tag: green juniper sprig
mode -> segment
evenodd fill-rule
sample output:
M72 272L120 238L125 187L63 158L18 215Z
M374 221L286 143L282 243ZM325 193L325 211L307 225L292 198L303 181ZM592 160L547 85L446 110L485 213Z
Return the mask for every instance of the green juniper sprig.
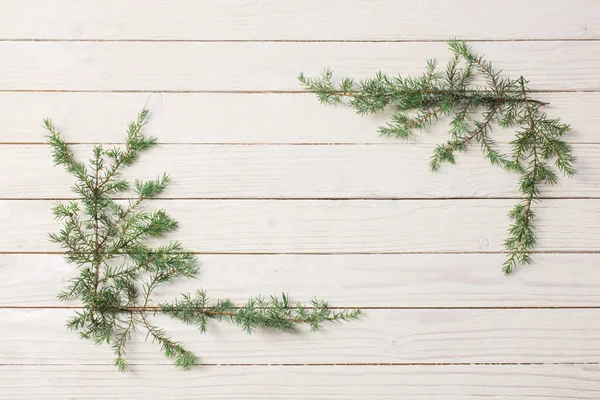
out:
M378 113L391 106L393 113L386 125L379 128L379 133L384 136L407 139L414 130L427 130L432 122L443 116L451 116L449 138L446 142L437 146L429 163L431 171L436 171L445 163L454 164L456 153L465 152L470 145L478 144L486 158L493 164L520 175L520 190L524 199L513 208L509 214L512 224L504 244L509 253L502 267L505 274L511 273L519 264L530 264L532 250L536 242L534 231L535 213L533 205L539 201L541 185L556 185L558 177L552 165L565 176L571 177L576 173L573 165L575 161L571 148L562 138L571 128L557 119L551 119L540 109L548 103L530 98L527 82L522 76L517 79L503 77L482 57L474 53L470 47L461 41L451 40L448 44L453 56L445 70L438 70L436 60L428 60L426 70L421 76L407 77L390 77L380 72L373 78L362 80L357 83L351 78L342 78L339 84L333 83L333 70L327 69L318 78L308 78L301 74L297 77L307 90L314 91L322 103L337 104L346 99L359 115ZM493 125L516 129L509 154L501 153L491 135ZM478 74L484 78L485 86L477 86L472 83Z
M238 325L248 333L260 327L289 331L300 325L306 325L316 332L323 322L355 320L359 314L359 309L334 311L322 300L312 300L310 307L291 303L287 295L267 298L255 297L238 307L226 299L210 303L202 290L194 297L185 294L182 300L152 304L152 293L161 285L180 278L196 278L199 272L196 256L177 242L151 247L145 243L148 239L160 237L175 230L179 224L163 210L144 211L142 207L147 201L162 193L170 182L170 177L164 175L154 180L130 182L121 175L122 169L136 162L141 153L156 145L156 139L141 134L149 111L143 110L135 121L130 123L124 148L115 147L107 149L100 145L94 146L92 157L87 165L75 159L74 153L49 120L44 121L55 164L63 166L77 180L72 189L79 199L75 201L56 203L52 213L64 224L60 232L48 235L52 241L60 244L66 251L66 260L78 267L79 273L57 297L61 300L79 300L83 306L67 323L67 327L78 332L82 338L111 345L116 356L114 363L120 371L127 371L126 349L134 331L142 329L158 344L167 358L173 359L176 366L188 369L199 363L196 355L168 336L166 332L151 321L155 313L162 312L185 323L198 325L202 332L206 332L208 320L227 321ZM135 197L126 203L113 199L115 195L133 190Z

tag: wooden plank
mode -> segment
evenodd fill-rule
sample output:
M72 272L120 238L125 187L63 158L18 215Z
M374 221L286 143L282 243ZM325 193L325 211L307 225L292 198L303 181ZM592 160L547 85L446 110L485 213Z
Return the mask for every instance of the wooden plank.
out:
M51 5L41 0L27 0L16 3L8 2L0 5L0 38L71 39L219 40L418 40L445 39L456 36L472 39L578 39L599 38L600 26L597 16L600 12L599 4L592 0L574 0L567 2L546 2L542 0L530 0L524 3L517 0L506 0L501 7L491 7L487 4L476 0L464 0L460 2L440 2L432 0L385 1L353 0L328 1L326 5L318 0L307 0L296 2L227 0L179 1L175 8L169 0L135 1L72 2L67 0L54 0Z
M201 334L196 327L184 325L163 315L152 316L152 321L164 328L173 339L182 341L191 350L198 354L202 363L215 364L263 364L386 363L573 363L596 362L600 356L600 309L524 309L520 310L436 309L396 310L366 310L359 320L344 324L327 325L314 334L300 327L294 334L260 330L249 336L238 327L224 323L210 325L207 333ZM81 340L76 333L65 330L64 323L75 310L39 309L1 309L0 316L3 332L0 342L1 364L59 364L63 365L96 364L111 365L113 358L110 346L99 347L92 342ZM166 363L157 345L144 341L146 334L141 329L134 334L128 354L131 363L149 364Z
M298 301L307 302L314 296L326 299L336 306L389 307L558 307L598 306L600 300L600 254L537 254L532 265L503 280L499 267L505 256L501 254L424 254L356 255L198 255L202 271L196 280L178 280L170 285L165 285L155 296L154 300L170 300L184 293L193 293L199 288L205 288L212 298L229 298L238 303L258 294L269 295L285 291ZM0 307L21 306L53 306L78 304L58 302L56 295L77 272L75 266L66 263L61 255L5 255L0 255Z
M490 164L483 156L477 144L466 154L457 156L458 165L447 165L439 172L431 173L428 165L434 146L430 145L397 146L377 145L298 146L290 145L272 147L268 145L246 146L194 146L182 145L160 145L142 157L139 163L126 171L126 177L153 180L167 170L174 180L173 184L162 194L163 198L412 198L442 198L519 197L518 177ZM69 189L76 181L61 168L55 168L49 147L44 145L0 145L0 180L2 184L1 198L62 198L74 196ZM574 149L580 172L573 179L562 178L558 185L543 189L544 197L600 197L600 144L590 145L576 145ZM79 160L87 161L92 153L92 145L74 145L74 151ZM121 197L133 195L124 193Z
M316 367L290 366L205 366L184 373L169 366L136 366L127 374L117 374L112 366L0 366L0 385L3 389L3 399L10 400L42 398L50 400L83 399L131 400L136 399L152 400L200 398L230 400L248 399L265 400L319 399L370 400L398 398L413 400L425 398L430 399L459 400L481 398L492 400L534 400L558 397L566 399L597 399L600 395L598 379L600 368L594 365L441 365L437 366L398 366L394 367L370 366L320 366Z
M172 236L183 240L185 245L193 251L215 253L277 253L296 252L300 253L423 252L495 252L504 250L502 243L509 225L507 214L516 200L385 200L319 201L288 200L280 201L252 200L157 200L151 204L151 209L164 208L177 220L181 222L180 229ZM551 200L544 200L536 209L537 241L536 251L600 251L596 234L600 215L600 200ZM60 229L60 225L54 221L51 212L53 201L10 200L0 202L0 252L31 252L60 251L59 246L47 240L47 233Z
M385 123L387 115L357 117L349 107L326 107L319 103L313 94L307 93L234 93L68 93L60 92L44 93L0 92L0 117L3 127L0 143L43 143L45 131L40 127L43 118L50 116L69 142L107 143L124 142L124 129L145 104L151 111L146 131L155 136L163 143L382 143L403 145L404 141L377 137L377 127ZM559 117L571 125L573 130L566 138L573 143L600 143L596 130L600 123L600 93L536 93L535 98L551 103L546 109L550 116ZM426 143L440 143L447 138L448 120L442 119L427 132L416 132L411 142ZM498 130L496 135L500 142L510 137L510 133Z
M421 74L427 58L438 58L443 64L451 58L446 43L366 43L254 42L250 43L228 42L223 43L205 42L33 42L0 42L0 91L25 90L146 91L273 91L301 89L296 77L301 70L310 75L319 74L327 66L335 68L338 74L354 76L358 79L372 76L380 70L393 74ZM495 66L514 78L523 75L530 80L532 88L538 90L600 90L600 47L594 42L556 42L478 43L475 47L479 53L485 53ZM197 119L202 110L198 110L192 117Z

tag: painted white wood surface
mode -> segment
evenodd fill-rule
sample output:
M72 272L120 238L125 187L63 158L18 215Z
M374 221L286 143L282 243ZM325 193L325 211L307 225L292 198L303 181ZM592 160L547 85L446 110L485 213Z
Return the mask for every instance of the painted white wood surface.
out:
M372 309L366 310L359 320L342 327L337 324L324 326L317 334L302 328L291 334L258 329L252 336L227 323L209 323L208 334L201 334L195 326L186 326L163 315L157 315L149 318L165 329L171 337L185 343L187 348L195 352L202 363L213 364L347 364L398 363L402 364L501 363L594 363L600 356L600 310L596 308L588 309ZM77 310L61 309L1 309L0 317L11 329L0 338L3 360L5 364L97 364L112 365L114 351L108 346L99 347L90 341L82 341L77 334L65 332L64 323ZM141 330L132 335L133 344L127 354L132 364L168 364L157 345L144 341L146 333Z
M0 1L0 360L0 399L426 399L596 399L600 397L600 195L600 135L600 3L593 0L507 0L498 5L480 1L354 0L335 1L213 0ZM124 376L114 370L110 348L99 348L66 331L63 323L79 304L58 302L54 295L76 271L63 261L59 248L45 240L48 232L58 228L49 211L54 199L69 197L71 180L52 164L41 127L41 118L50 117L82 156L93 143L122 143L126 125L145 104L151 110L148 132L158 137L161 146L145 155L129 176L152 177L166 170L173 176L172 188L150 206L164 207L183 224L174 236L198 253L202 267L200 279L174 283L155 295L158 301L203 287L213 296L242 301L250 295L288 292L294 299L327 298L334 307L364 307L364 318L353 324L327 326L322 333L276 334L262 331L249 337L228 325L213 326L206 335L157 315L169 332L198 352L203 365L192 372L176 371L140 333L130 349L132 372ZM516 178L485 164L476 147L437 174L428 173L427 162L434 145L444 139L447 121L441 120L430 132L417 134L408 143L377 137L376 130L386 115L359 117L346 107L324 107L299 87L295 76L301 71L314 75L328 65L341 74L366 77L381 69L391 74L420 73L427 58L449 59L444 42L449 36L474 40L473 47L509 75L529 78L538 98L551 103L546 112L573 125L569 137L579 161L579 176L545 191L538 212L539 243L533 264L504 279L500 271L508 211L516 201ZM511 133L497 130L499 142L506 142Z
M138 163L125 172L125 176L142 179L153 179L167 171L176 181L159 197L166 198L311 198L317 199L340 198L416 199L425 198L479 198L518 197L518 177L490 164L482 155L478 145L471 147L468 153L457 155L457 165L446 164L440 172L430 173L428 163L436 145L424 144L393 146L384 144L323 146L305 145L255 145L249 146L173 144L158 146L147 153ZM3 187L1 198L73 198L70 188L76 181L61 168L53 168L52 156L45 145L22 146L0 145L0 171ZM543 197L565 197L565 193L572 197L600 197L600 144L575 144L574 149L581 171L574 179L561 179L560 184L543 190ZM73 145L74 153L82 160L90 157L92 145ZM35 163L39 170L27 168ZM15 175L14 169L24 172ZM122 197L133 196L123 192Z
M145 104L150 110L147 132L157 137L161 143L282 144L363 144L380 143L402 146L407 142L377 137L377 127L385 123L387 114L357 117L347 107L324 107L309 93L124 93L0 92L0 118L3 122L3 132L0 136L0 143L43 143L45 133L40 127L42 118L50 117L70 143L121 143L124 139L123 130ZM600 137L597 132L600 121L600 92L556 93L536 93L536 98L551 103L547 108L548 115L562 118L570 123L573 130L569 135L571 143L600 143ZM415 132L410 142L432 144L442 142L447 136L447 121L443 118L427 132ZM510 137L509 131L499 131L498 143Z
M461 37L469 39L576 39L599 38L600 26L597 16L600 11L600 5L594 0L551 1L543 0L505 0L499 8L478 0L462 0L458 3L432 0L377 1L369 0L335 0L324 3L320 0L305 0L299 3L273 0L178 0L154 0L150 2L142 0L87 2L77 2L66 0L53 0L51 7L43 0L26 0L13 3L4 1L0 7L0 38L25 39L97 39L120 40L136 39L159 40L431 40L445 40L449 37Z
M52 400L72 399L107 400L128 400L136 398L159 400L178 398L277 400L319 400L323 399L360 400L368 399L379 400L397 399L400 392L403 399L463 400L470 399L503 400L509 399L534 400L555 398L596 400L600 395L597 384L598 366L588 365L508 365L360 366L205 366L184 375L165 365L138 366L135 372L125 375L115 373L112 366L0 366L0 381L6 398L25 400L40 398ZM80 384L86 382L85 388Z
M432 42L180 42L44 42L0 41L0 80L3 90L124 91L193 91L297 91L301 88L296 77L301 71L309 75L320 74L325 67L332 67L340 76L349 75L358 79L370 77L379 71L405 75L422 74L428 58L437 58L441 64L452 59L446 43ZM600 49L596 41L513 42L508 48L505 42L477 43L477 51L493 61L496 68L512 76L525 75L530 81L531 90L579 90L596 91L600 89ZM190 116L198 117L199 110Z
M472 200L468 199L450 200L188 200L148 200L149 207L164 209L181 224L178 230L155 244L162 243L167 239L181 240L189 250L205 253L359 253L496 252L504 250L503 243L509 224L507 215L517 200ZM600 252L597 232L600 215L600 199L548 199L536 206L537 225L538 229L536 251L555 252ZM54 220L51 210L55 202L48 200L7 200L0 203L0 252L60 252L58 245L47 240L47 233L60 230L61 224Z
M167 301L183 293L194 293L199 286L208 289L212 298L228 298L241 303L250 296L258 294L267 295L287 291L297 300L307 302L315 295L325 297L337 306L425 308L448 307L591 307L597 305L600 298L600 254L553 254L536 254L534 264L521 270L510 279L502 279L500 267L505 254L418 254L270 255L201 255L201 276L196 280L182 280L166 285L156 292L154 299ZM73 267L65 262L61 254L1 254L0 259L0 309L18 306L37 307L77 306L78 302L60 303L55 296L73 274Z

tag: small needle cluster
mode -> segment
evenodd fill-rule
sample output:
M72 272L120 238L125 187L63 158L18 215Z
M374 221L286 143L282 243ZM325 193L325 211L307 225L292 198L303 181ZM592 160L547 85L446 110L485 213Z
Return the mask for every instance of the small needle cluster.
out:
M508 213L512 223L504 244L509 253L502 267L505 274L509 274L520 265L531 263L531 254L536 242L534 231L535 215L534 205L538 202L542 185L556 185L558 178L557 171L568 177L575 175L574 159L570 145L562 138L571 128L558 119L550 118L541 110L547 103L532 98L525 77L511 79L503 76L464 42L452 40L448 44L453 56L444 70L439 70L435 60L429 60L425 71L421 76L392 77L379 72L374 78L357 81L347 76L334 84L332 70L326 69L320 77L308 78L301 74L297 77L307 90L314 91L322 103L338 104L344 97L359 115L378 113L391 106L392 114L386 125L379 128L379 134L407 140L414 130L427 130L432 122L443 116L450 116L449 139L436 147L430 161L430 170L437 171L444 163L455 164L456 153L465 152L471 145L478 145L486 158L490 163L520 176L520 189L523 199ZM513 129L515 134L510 143L510 152L506 154L499 150L492 136L493 125ZM483 77L485 85L474 85L474 78Z
M63 224L61 231L49 235L50 240L63 246L67 262L77 265L79 272L58 296L61 301L78 300L82 306L67 323L67 327L78 332L82 338L112 346L115 354L114 364L121 371L127 371L126 349L134 331L143 330L158 344L167 358L173 359L176 366L188 369L198 364L197 356L171 337L152 321L153 314L162 312L185 323L197 325L202 333L206 331L209 320L226 321L236 324L249 333L260 327L291 331L299 325L306 325L316 332L323 322L352 320L358 317L359 310L331 310L325 301L313 300L309 306L291 303L287 295L252 298L239 307L227 299L210 302L204 291L200 290L195 296L184 295L182 300L153 304L152 295L158 287L181 278L196 278L200 272L195 255L176 241L156 246L149 245L148 240L159 238L177 229L178 223L163 210L145 211L143 206L165 190L171 179L166 175L147 181L136 180L131 182L122 175L122 170L136 162L141 154L156 144L156 139L143 134L142 129L146 123L148 111L144 109L129 126L124 148L94 146L91 158L87 164L77 160L72 150L49 120L44 121L55 164L61 166L77 180L72 189L78 200L56 203L53 209L54 217ZM115 195L133 192L133 198L127 201L114 200Z

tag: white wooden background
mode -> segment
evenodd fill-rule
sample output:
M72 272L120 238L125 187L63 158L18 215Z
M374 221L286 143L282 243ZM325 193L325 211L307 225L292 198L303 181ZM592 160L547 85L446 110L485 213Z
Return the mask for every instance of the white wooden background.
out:
M600 90L600 3L596 0L458 0L301 0L1 0L0 11L0 399L370 399L600 399ZM165 327L199 354L203 365L190 372L175 370L141 334L130 349L131 373L120 375L111 364L111 348L95 346L64 330L64 321L73 312L54 298L74 270L63 262L59 248L46 240L46 233L58 227L49 212L53 199L69 197L71 180L51 162L40 121L48 115L83 156L95 142L122 142L126 124L146 102L152 113L148 131L162 143L131 170L131 176L152 177L163 170L172 173L174 184L155 205L165 207L183 223L177 236L196 252L203 265L201 279L171 286L159 294L166 299L201 286L218 295L240 301L253 294L286 291L301 301L316 295L330 300L332 305L365 307L364 317L354 324L328 326L319 334L281 335L263 331L249 338L232 326L217 325L206 335L165 319ZM327 65L342 73L364 78L381 69L391 73L420 73L427 57L449 58L444 41L451 36L467 40L509 75L529 78L540 99L551 102L548 112L573 125L572 142L578 161L579 176L545 192L539 211L539 243L534 264L505 279L501 274L502 243L508 224L506 215L518 196L516 178L488 165L475 149L460 157L458 165L430 175L426 164L435 143L444 138L444 121L409 144L377 137L376 128L385 117L357 117L348 107L324 107L310 94L302 93L295 77L301 71L314 75ZM501 141L511 135L498 132Z

